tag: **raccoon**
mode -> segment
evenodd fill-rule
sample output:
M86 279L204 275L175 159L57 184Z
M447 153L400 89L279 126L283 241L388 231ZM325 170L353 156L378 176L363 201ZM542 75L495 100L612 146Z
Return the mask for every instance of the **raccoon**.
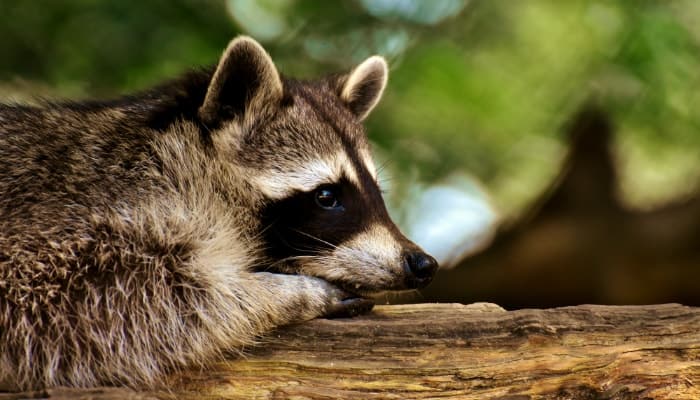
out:
M377 173L361 123L379 101L387 81L388 66L382 57L372 56L349 72L308 82L282 77L264 49L250 37L233 38L215 67L191 72L151 90L110 101L46 103L36 106L0 105L0 383L21 390L61 386L124 385L134 387L156 387L163 384L165 375L183 368L204 366L230 349L243 349L272 328L324 316L351 316L371 310L373 293L420 288L430 282L438 263L401 233L388 216L377 181Z

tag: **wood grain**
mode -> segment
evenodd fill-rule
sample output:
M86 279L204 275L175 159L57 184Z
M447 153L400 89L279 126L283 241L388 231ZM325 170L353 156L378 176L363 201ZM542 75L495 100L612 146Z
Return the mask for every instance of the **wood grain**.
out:
M151 398L224 399L436 399L440 398L512 400L543 399L700 399L700 309L673 304L646 306L583 306L538 310L505 311L494 304L478 303L473 305L437 304L378 306L371 314L353 319L319 320L282 329L262 340L260 346L246 351L243 357L233 355L226 360L212 364L208 370L187 371L171 378L170 391L142 392L113 388L84 390L56 389L33 393L0 393L0 399L35 398L68 399L146 399Z

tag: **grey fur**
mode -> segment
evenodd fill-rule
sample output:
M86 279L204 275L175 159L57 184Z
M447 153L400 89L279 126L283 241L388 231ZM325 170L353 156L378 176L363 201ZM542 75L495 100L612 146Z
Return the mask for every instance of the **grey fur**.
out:
M272 269L263 236L262 210L273 201L259 185L259 177L292 170L321 155L342 151L365 151L369 149L354 109L365 117L382 92L362 93L369 103L348 109L340 95L348 76L305 82L281 79L265 51L251 39L239 36L227 49L215 72L200 72L144 94L105 103L75 103L47 104L37 107L0 105L0 385L24 390L61 385L82 387L109 384L140 386L160 386L164 374L189 366L203 366L226 351L253 344L259 335L279 325L307 320L358 305L348 287L367 294L384 289L402 289L400 270L373 271L372 261L346 260L332 267L333 278L319 271L319 261L275 260L276 269ZM395 228L384 212L379 220L397 243L414 248ZM327 134L330 129L342 129L342 141ZM233 99L225 90L244 90ZM241 76L246 81L229 83Z

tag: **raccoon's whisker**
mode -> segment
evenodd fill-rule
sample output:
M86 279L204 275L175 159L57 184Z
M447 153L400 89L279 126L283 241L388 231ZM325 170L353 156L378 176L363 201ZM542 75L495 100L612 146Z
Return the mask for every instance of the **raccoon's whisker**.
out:
M296 247L291 244L281 235L277 235L277 237L285 247L301 253L309 252L313 252L316 250L310 249L303 249Z
M302 255L298 256L294 256L286 257L282 259L276 261L268 265L263 271L275 270L279 270L280 267L288 266L296 261L305 260L322 260L323 258L319 256L311 255ZM323 261L320 262L324 263Z
M315 258L315 256L291 256L293 257L288 257L279 261L280 263L283 262L287 262L300 260L307 259Z
M299 256L292 256L281 259L276 261L268 266L270 268L293 261L294 261L302 259L314 258L317 256L306 255L303 255Z
M377 184L382 194L387 194L390 192L388 188L386 187L387 185L385 184L394 180L393 178L384 178L377 182Z
M276 219L265 226L255 235L257 236L261 236L268 230L277 222L279 218Z
M207 134L211 134L212 132L211 128L205 123L203 122L201 122L201 125L205 130Z
M297 229L292 229L296 232L303 235L327 245L335 249L339 247L338 246L319 238L315 236L302 231Z
M384 171L384 170L389 164L391 160L388 159L384 161L377 167L377 175L378 175Z

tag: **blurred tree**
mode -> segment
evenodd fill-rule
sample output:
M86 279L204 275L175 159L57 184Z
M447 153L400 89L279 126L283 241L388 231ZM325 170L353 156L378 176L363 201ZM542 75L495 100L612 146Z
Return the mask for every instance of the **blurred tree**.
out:
M543 1L391 0L324 2L309 0L158 0L134 3L66 0L38 3L10 0L0 0L3 22L0 26L0 80L18 87L17 78L54 88L52 94L63 97L106 96L146 87L194 66L213 63L227 40L239 31L254 34L264 41L287 74L307 76L344 68L377 51L392 61L392 77L386 99L369 122L370 135L391 162L388 168L397 176L392 187L396 206L408 189L402 184L414 179L435 181L458 169L469 171L485 182L499 208L509 217L523 209L555 176L564 151L556 129L583 100L595 96L621 124L615 152L620 165L622 199L635 207L647 208L693 192L700 178L696 160L700 159L700 114L693 109L700 87L700 31L695 16L700 8L693 0L625 2L601 0Z
M541 197L518 221L502 229L488 249L462 262L456 269L441 272L418 300L460 302L490 301L509 308L544 307L597 303L608 304L640 304L678 302L695 305L700 304L699 280L700 250L696 243L700 235L700 195L650 211L630 211L616 199L617 174L610 150L614 132L606 113L594 107L588 107L578 114L568 129L571 146L562 172Z
M16 78L41 82L54 87L58 96L104 96L148 86L165 78L174 76L198 64L214 62L227 42L236 32L220 1L202 1L190 0L176 1L156 0L136 3L112 1L66 0L39 3L7 0L0 0L2 14L0 28L0 48L3 56L0 60L0 80L11 81Z

